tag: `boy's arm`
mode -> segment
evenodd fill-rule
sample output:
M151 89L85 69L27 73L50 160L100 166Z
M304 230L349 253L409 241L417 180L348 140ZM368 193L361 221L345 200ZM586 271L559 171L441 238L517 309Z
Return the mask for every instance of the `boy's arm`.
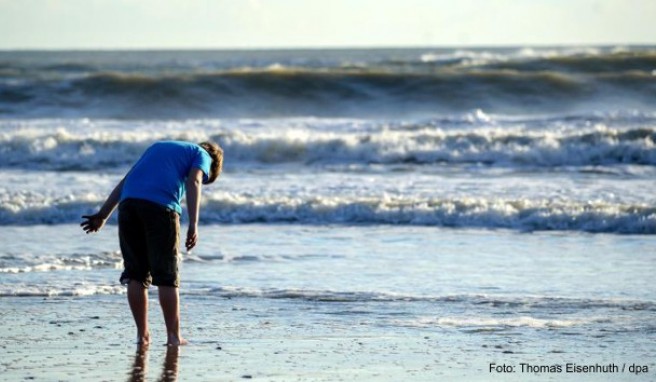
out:
M86 233L97 232L105 225L105 223L116 207L119 202L125 178L123 178L115 187L97 214L81 216L86 220L80 224Z
M186 198L189 221L189 225L185 244L187 251L191 250L196 244L198 240L198 221L200 205L203 174L202 170L196 168L192 168L189 173L186 182Z

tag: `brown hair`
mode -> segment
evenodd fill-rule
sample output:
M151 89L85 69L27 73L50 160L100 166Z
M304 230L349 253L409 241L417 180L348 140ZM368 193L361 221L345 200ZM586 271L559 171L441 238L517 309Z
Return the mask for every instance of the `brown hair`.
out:
M208 181L204 184L211 184L218 178L222 171L223 163L223 150L218 144L213 142L206 141L199 143L199 146L206 150L209 154L212 159Z

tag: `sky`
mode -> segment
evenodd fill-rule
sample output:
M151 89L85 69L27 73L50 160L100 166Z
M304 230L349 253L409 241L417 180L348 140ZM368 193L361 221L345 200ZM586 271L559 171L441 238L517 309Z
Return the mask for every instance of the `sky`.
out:
M0 0L0 49L187 49L373 47L452 46L507 46L656 44L656 0Z

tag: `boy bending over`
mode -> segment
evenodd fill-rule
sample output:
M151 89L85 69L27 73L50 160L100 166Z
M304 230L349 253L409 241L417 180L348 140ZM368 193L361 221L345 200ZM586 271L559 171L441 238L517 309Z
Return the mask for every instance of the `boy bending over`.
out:
M185 245L188 251L195 246L198 240L198 222L201 194L201 185L213 183L222 171L223 151L216 143L206 142L198 144L176 141L163 141L151 145L127 174L116 186L97 213L83 216L82 228L87 233L99 231L117 206L119 210L118 222L120 246L124 262L124 270L120 278L121 283L127 286L127 296L137 329L137 343L147 345L150 340L147 317L148 311L148 299L147 288L152 284L158 286L159 296L168 335L167 345L179 346L187 342L180 334L178 254L179 236L179 217L182 211L180 204L185 192L189 221Z

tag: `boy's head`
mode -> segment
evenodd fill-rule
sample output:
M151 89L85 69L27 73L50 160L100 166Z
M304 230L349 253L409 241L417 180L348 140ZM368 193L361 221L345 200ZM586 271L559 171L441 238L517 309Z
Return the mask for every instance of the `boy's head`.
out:
M206 141L198 144L207 151L212 159L212 162L210 168L210 173L208 179L204 184L211 184L218 178L222 171L223 159L223 151L217 143L211 142Z

